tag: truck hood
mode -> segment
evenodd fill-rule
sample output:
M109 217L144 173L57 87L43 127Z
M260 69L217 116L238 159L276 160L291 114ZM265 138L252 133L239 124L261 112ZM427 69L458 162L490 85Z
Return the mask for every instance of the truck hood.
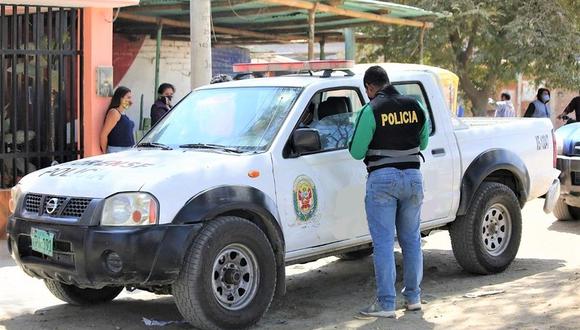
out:
M201 150L147 150L132 149L127 151L86 158L53 166L36 171L24 177L20 182L23 191L44 194L97 198L104 198L116 193L126 191L139 191L145 186L150 187L172 176L195 175L197 171L201 176L205 170L217 168L231 162L242 155Z
M580 122L576 123L567 124L559 128L555 132L558 149L558 154L567 156L580 155L580 150L575 151L575 147L576 143L580 143Z

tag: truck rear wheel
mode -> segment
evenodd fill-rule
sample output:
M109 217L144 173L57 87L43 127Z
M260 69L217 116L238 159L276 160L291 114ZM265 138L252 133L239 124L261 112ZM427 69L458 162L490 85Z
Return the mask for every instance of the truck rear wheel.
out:
M513 191L506 186L495 182L484 182L477 190L466 214L457 218L450 226L450 236L454 255L460 265L468 272L479 274L489 274L501 272L507 268L515 258L520 244L522 227L521 210L517 199Z
M226 216L210 221L199 234L189 248L179 276L172 289L178 309L185 319L196 328L213 329L247 328L257 323L269 307L272 301L276 285L276 267L273 249L265 234L254 224L242 218L231 216Z
M111 301L121 293L124 287L106 287L99 289L93 289L87 288L85 289L72 285L65 284L54 280L44 280L46 286L49 290L56 298L73 305L91 305L103 303Z
M575 207L567 205L562 198L559 198L554 208L553 213L556 218L561 221L566 220L576 220L580 219L580 208Z

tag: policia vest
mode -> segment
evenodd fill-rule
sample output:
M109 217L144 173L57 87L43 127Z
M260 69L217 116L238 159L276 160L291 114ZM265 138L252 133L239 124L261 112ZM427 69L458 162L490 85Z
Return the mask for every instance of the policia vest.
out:
M376 97L362 109L356 121L353 136L349 144L349 150L354 159L363 159L369 172L380 168L391 167L402 170L407 169L419 169L422 159L420 151L426 149L430 131L427 113L419 103L413 98L401 95L393 86L388 86L377 93Z

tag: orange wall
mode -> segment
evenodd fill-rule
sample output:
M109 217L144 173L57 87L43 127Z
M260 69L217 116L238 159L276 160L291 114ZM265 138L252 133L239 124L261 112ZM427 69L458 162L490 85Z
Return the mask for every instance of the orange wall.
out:
M88 8L84 10L84 41L83 59L84 63L83 72L84 74L82 87L84 104L84 156L86 157L101 154L99 143L99 135L104 119L105 111L111 98L105 97L101 97L97 95L97 73L96 71L98 66L112 66L113 38L113 26L112 22L113 10L109 8Z

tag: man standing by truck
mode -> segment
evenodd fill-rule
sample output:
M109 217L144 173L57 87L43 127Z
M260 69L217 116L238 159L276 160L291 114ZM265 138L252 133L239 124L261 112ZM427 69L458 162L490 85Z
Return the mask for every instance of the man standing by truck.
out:
M423 182L420 166L422 158L420 151L426 149L430 131L427 113L415 99L401 95L391 84L385 70L379 66L372 66L365 72L364 81L366 92L371 101L361 110L356 122L353 136L349 144L349 150L354 159L363 159L369 173L366 186L365 206L370 234L372 238L374 250L374 262L377 291L377 300L359 313L368 316L394 318L395 314L396 293L395 289L396 273L394 254L394 245L395 229L403 253L404 273L404 287L402 291L408 310L421 310L420 288L423 272L423 260L420 238L420 212L423 199Z

